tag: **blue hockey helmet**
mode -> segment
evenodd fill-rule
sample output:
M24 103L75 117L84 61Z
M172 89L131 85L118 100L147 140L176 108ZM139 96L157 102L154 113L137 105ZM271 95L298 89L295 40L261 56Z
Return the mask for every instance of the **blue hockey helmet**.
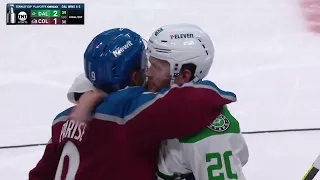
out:
M145 70L147 67L147 61L144 42L140 35L129 29L123 28L117 28L113 29L107 30L97 35L91 42L88 46L84 54L84 65L86 77L90 80L93 85L98 88L107 91L116 91L124 88L129 85L131 79L131 75L132 71L137 70Z

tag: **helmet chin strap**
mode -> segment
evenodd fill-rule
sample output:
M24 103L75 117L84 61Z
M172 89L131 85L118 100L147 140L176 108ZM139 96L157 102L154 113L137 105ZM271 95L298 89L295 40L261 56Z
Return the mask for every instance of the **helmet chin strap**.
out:
M171 78L170 85L171 86L175 84L174 81L176 80L173 78Z
M158 78L156 79L166 80L170 80L170 86L174 84L174 82L175 78L171 78L167 77L169 78ZM143 87L147 87L148 80L148 76L147 75L143 84Z
M176 78L177 77L180 75L178 73L173 74L175 75L171 75L170 82L170 86L174 85L176 83L174 82Z
M147 87L148 77L146 76L145 75L144 80L142 87Z
M202 80L203 79L198 78L198 76L195 76L193 80L189 81L192 82L198 82ZM172 77L170 82L170 86L171 86L175 84L175 82L174 82L176 77Z
M195 76L193 80L190 82L198 82L202 80L203 79L198 78L198 76Z

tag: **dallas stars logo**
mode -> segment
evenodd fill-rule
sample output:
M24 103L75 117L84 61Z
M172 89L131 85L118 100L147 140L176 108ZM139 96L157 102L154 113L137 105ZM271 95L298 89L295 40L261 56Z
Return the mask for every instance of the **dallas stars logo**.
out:
M223 132L227 130L230 126L230 122L224 115L220 114L208 127L210 129L217 132Z
M154 36L158 36L163 30L163 28L160 28L156 30L154 34L156 35Z

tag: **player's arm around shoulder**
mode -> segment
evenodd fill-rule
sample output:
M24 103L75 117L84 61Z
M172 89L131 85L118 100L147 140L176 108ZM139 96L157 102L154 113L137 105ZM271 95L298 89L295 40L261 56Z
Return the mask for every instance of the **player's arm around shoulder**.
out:
M181 86L174 85L173 87L167 90L163 90L158 93L143 93L129 106L133 107L125 118L128 122L133 124L136 121L128 121L132 119L140 119L139 123L146 121L156 127L153 132L158 134L159 140L170 139L195 133L208 125L213 119L219 115L223 106L236 101L236 96L234 93L221 90L211 81L202 81L197 83L187 83ZM140 126L141 129L144 126Z
M97 89L93 90L95 91L88 91L83 93L79 99L79 100L76 105L71 114L72 119L76 119L78 121L83 122L87 121L91 119L91 114L92 112L101 101L103 101L103 99L107 97L107 94L101 90Z
M54 179L56 171L56 166L59 160L59 153L57 149L57 144L56 140L55 140L57 136L56 129L55 125L59 124L67 119L67 114L71 112L71 108L69 108L56 116L53 121L52 126L51 134L51 138L46 146L43 156L37 164L35 168L32 169L29 173L29 180L39 180L50 179Z

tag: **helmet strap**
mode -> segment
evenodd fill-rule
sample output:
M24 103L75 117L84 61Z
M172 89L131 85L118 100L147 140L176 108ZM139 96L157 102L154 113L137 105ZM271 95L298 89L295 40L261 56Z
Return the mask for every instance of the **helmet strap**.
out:
M177 77L181 74L179 73L173 73L173 75L171 75L170 87L171 86L175 84L174 82L176 78Z
M198 82L202 80L203 79L197 78L199 77L195 75L193 80L190 82Z

